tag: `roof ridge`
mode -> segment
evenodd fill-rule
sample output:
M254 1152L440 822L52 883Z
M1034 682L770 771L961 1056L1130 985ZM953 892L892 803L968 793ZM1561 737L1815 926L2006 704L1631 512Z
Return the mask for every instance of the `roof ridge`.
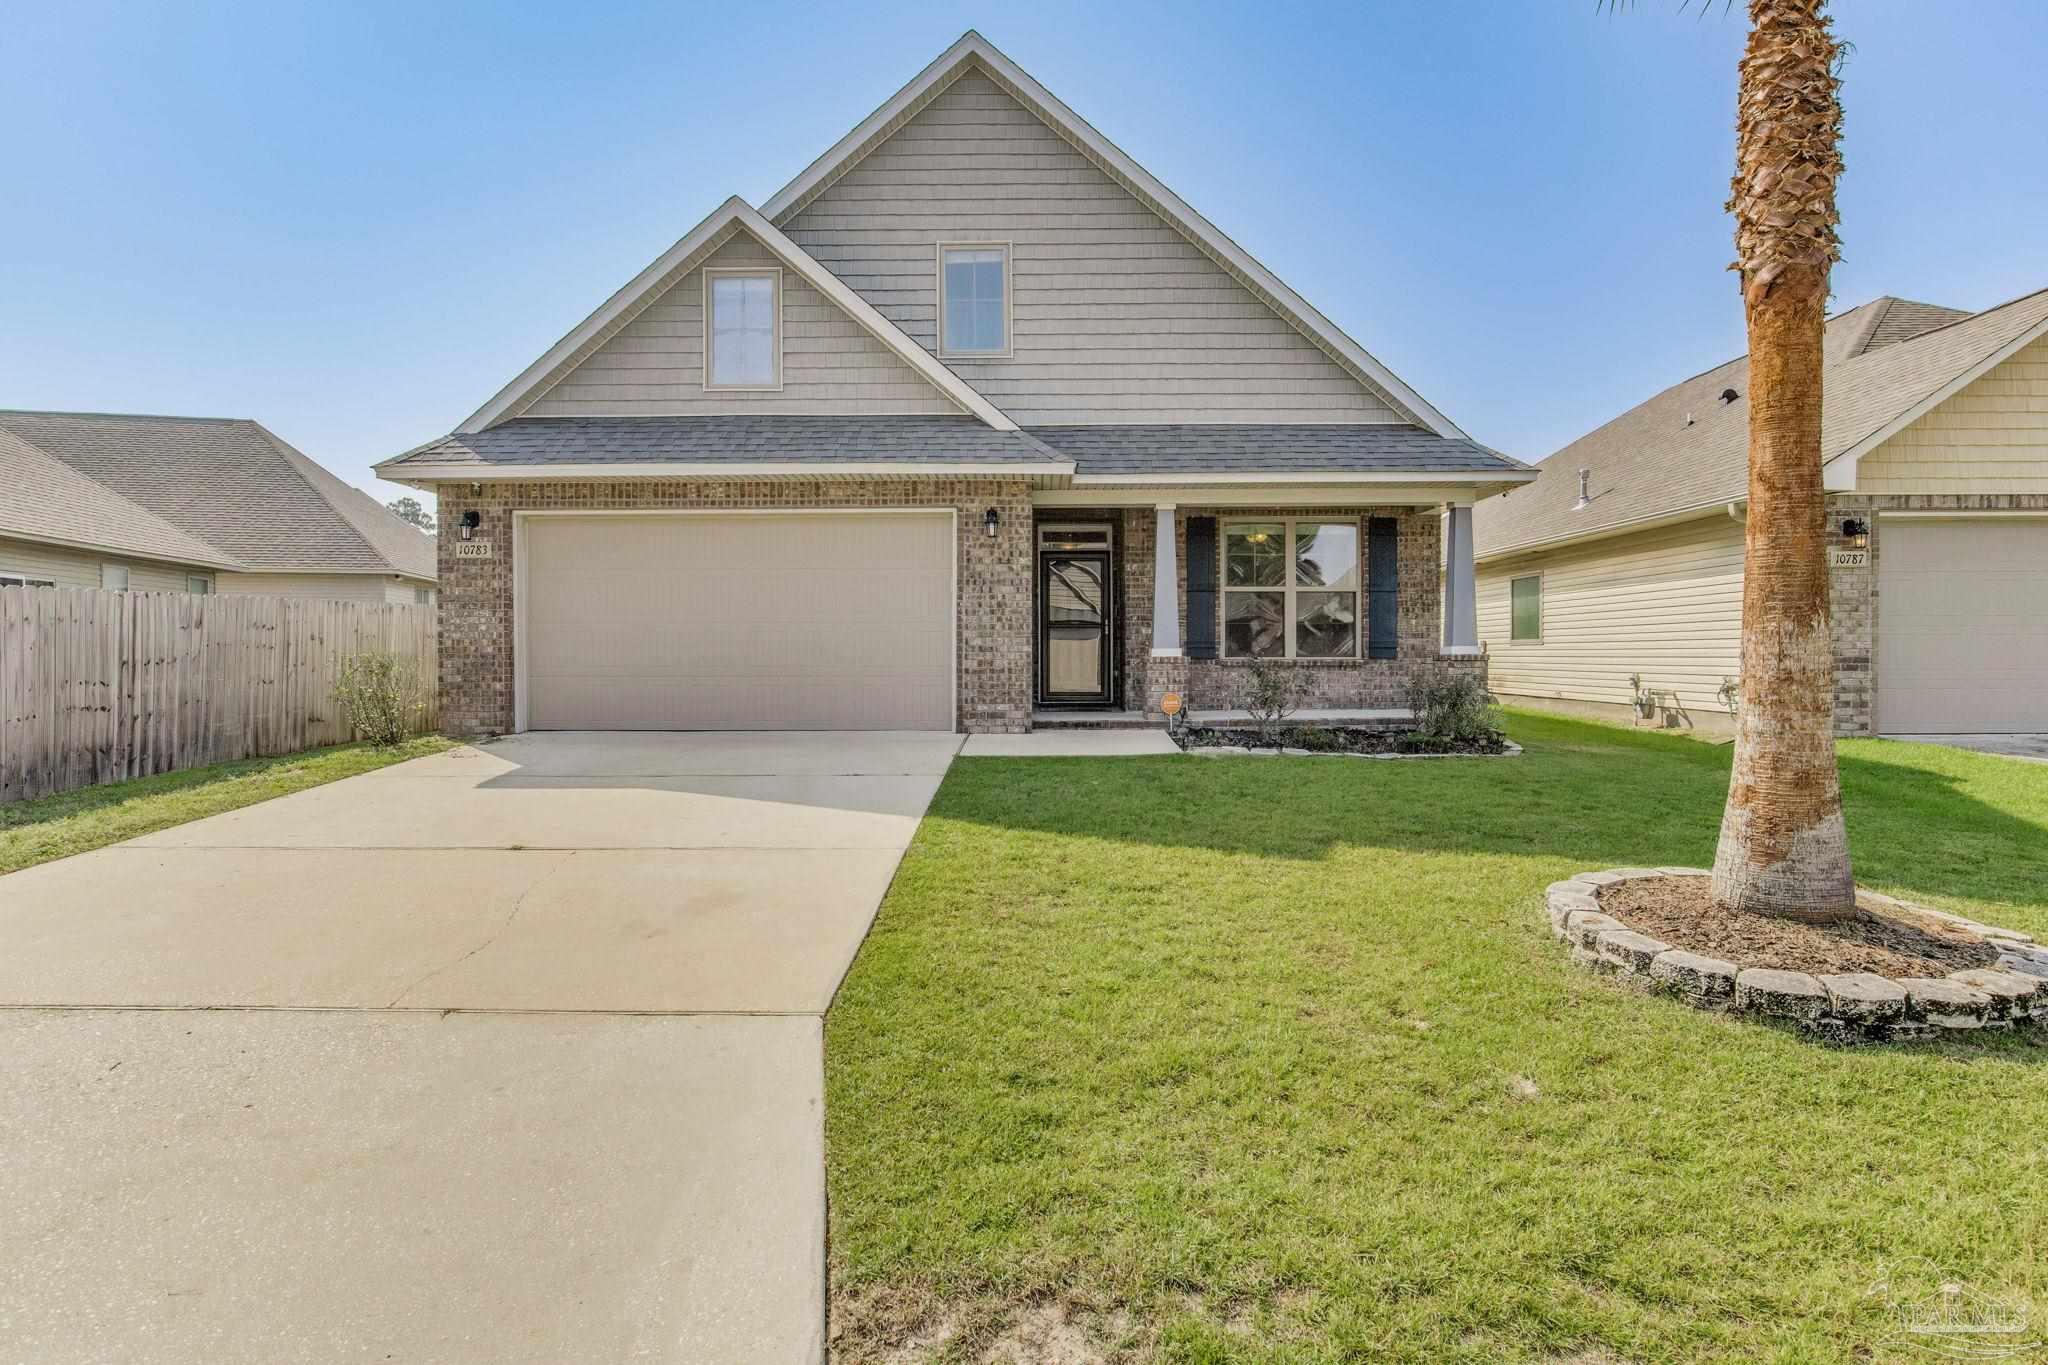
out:
M246 566L242 560L203 537L174 523L138 503L121 491L75 467L18 432L0 425L0 443L11 443L52 467L60 477L78 480L118 504L142 524L159 534L168 532L172 541L187 541L193 547L207 552L211 559L160 560L164 562L202 563L215 568L239 569ZM98 549L143 558L161 558L136 547L116 545L110 541Z
M390 558L379 549L318 481L311 476L303 466L310 465L328 478L340 482L336 477L253 419L245 419L247 424L279 452L285 462L316 496L339 517L347 528L373 556L390 565Z
M1883 348L1884 353L1902 347L1914 345L1930 337L2029 301L2048 292L2048 286L2043 286L1975 312L1965 312L1961 316ZM1862 358L1861 354L1845 357L1845 361ZM1946 307L1942 305L1921 305L1929 307Z
M114 418L125 420L183 422L228 425L254 421L250 418L201 416L84 410L0 408L0 415L11 415L41 417Z

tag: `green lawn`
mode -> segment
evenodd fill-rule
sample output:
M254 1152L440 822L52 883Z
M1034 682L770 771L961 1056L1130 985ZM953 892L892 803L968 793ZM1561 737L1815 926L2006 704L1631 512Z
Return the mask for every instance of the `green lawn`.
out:
M1882 1302L1867 1292L1889 1265L1916 1254L1983 1289L2032 1300L2037 1336L2048 1330L2048 1046L2010 1036L1913 1049L1828 1050L1785 1033L1626 992L1567 965L1541 914L1544 885L1584 868L1711 861L1730 749L1534 714L1514 714L1522 759L1395 763L1324 759L960 760L942 787L826 1024L833 1333L843 1359L979 1360L992 1343L1074 1333L1110 1361L1435 1361L1892 1360ZM2048 936L2048 766L1873 740L1840 747L1850 826L1861 883ZM1067 1359L1033 1347L1015 1359Z
M71 855L445 749L453 742L427 735L387 749L359 743L310 750L285 756L244 760L81 789L32 800L0 805L0 874Z

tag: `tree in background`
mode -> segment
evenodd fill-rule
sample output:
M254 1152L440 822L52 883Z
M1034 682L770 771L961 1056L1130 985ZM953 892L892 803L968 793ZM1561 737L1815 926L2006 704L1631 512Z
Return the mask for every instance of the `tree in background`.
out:
M406 495L387 504L388 509L401 519L413 525L429 535L436 534L436 523L433 514L427 511L416 498Z

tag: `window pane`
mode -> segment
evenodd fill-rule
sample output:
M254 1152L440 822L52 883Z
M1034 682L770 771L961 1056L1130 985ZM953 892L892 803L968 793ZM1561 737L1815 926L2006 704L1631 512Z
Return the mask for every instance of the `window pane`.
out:
M1359 540L1357 523L1322 523L1302 522L1296 524L1296 584L1351 590L1358 585Z
M1296 594L1296 653L1298 657L1348 657L1356 654L1356 594L1349 592L1303 591Z
M1284 594L1277 592L1225 592L1225 653L1230 656L1259 656L1276 657L1284 654Z
M1227 527L1225 533L1225 586L1230 587L1281 586L1285 580L1285 523L1235 523Z
M943 266L945 303L942 349L953 351L1001 351L1006 347L1004 294L1005 284L1005 251L1001 248L950 248L944 251Z
M1539 640L1541 636L1541 578L1532 576L1511 580L1511 640Z
M123 565L102 565L101 569L102 589L117 591L126 591L129 586L129 569Z
M710 295L712 339L710 383L744 385L772 385L776 380L775 331L775 282L772 276L712 276Z

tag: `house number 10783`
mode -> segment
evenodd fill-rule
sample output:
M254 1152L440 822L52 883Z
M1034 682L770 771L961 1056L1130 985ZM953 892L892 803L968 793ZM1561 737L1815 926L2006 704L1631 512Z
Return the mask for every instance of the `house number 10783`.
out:
M487 559L492 557L492 543L487 541L456 542L453 548L455 557L459 559Z

